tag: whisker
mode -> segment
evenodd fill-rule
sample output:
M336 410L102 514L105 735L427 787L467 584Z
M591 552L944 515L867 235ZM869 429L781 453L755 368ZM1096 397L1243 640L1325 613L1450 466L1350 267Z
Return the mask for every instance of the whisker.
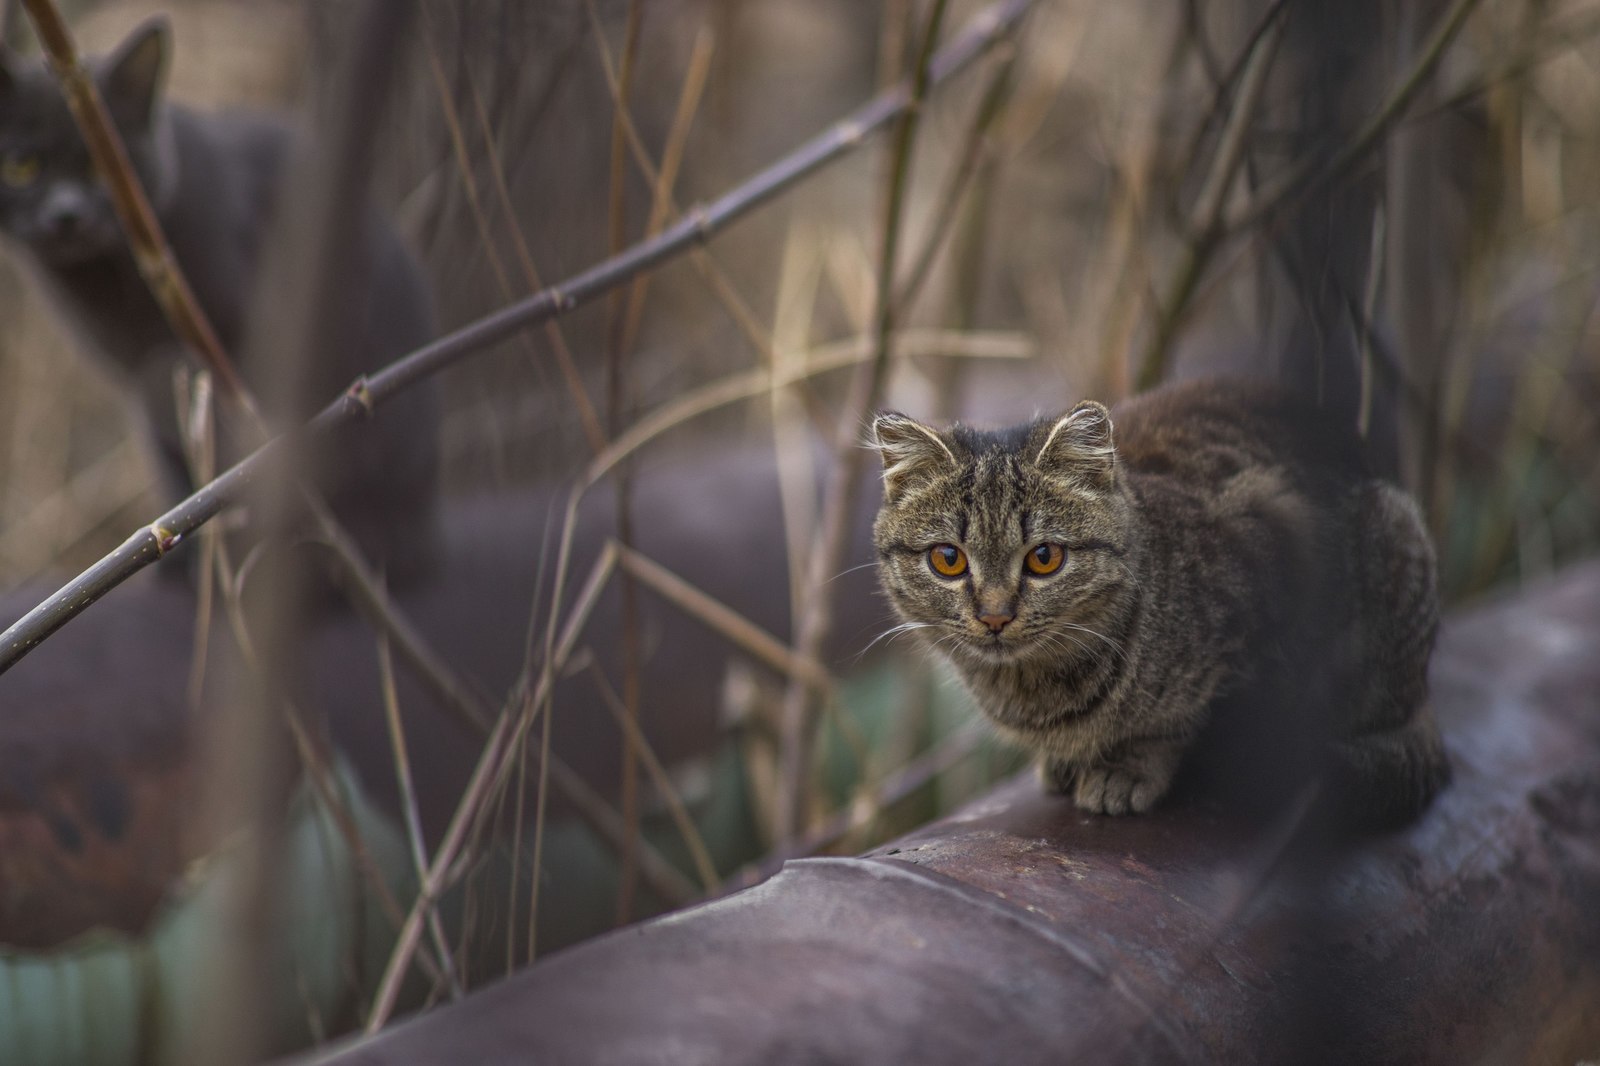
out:
M872 561L848 568L829 578L826 583L830 583L857 571L868 568L875 567L879 564L875 561Z
M855 658L858 663L874 646L883 641L890 640L899 635L918 629L933 628L931 623L910 621L893 626L877 636L862 649Z
M1125 662L1126 658L1126 652L1122 645L1116 640L1087 626L1070 622L1062 621L1057 623L1064 630L1073 630L1091 635L1104 642Z

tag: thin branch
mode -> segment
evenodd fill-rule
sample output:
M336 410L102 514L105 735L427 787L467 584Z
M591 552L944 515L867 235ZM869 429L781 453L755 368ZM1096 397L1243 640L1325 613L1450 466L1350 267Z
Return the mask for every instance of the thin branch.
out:
M876 786L849 805L834 814L794 843L741 870L721 885L719 895L765 880L789 859L811 855L834 844L851 832L864 828L887 811L976 752L990 732L983 723L971 723L926 752L884 777Z
M718 883L715 866L705 842L671 778L638 725L637 716L630 714L620 697L597 666L592 666L592 674L605 704L620 727L628 733L629 743L635 747L671 817L706 891L714 890Z
M771 667L802 684L822 692L830 691L834 684L831 674L815 658L799 655L779 640L664 567L633 549L618 544L617 555L619 567L685 612Z
M489 220L480 196L458 110L451 94L430 22L427 37L427 56L468 206L488 261L504 299L511 300L516 296L490 229ZM553 321L544 324L560 369L592 451L604 447L605 435L557 324ZM489 156L489 164L507 221L507 227L515 237L524 279L530 292L542 288L508 200L493 135L474 85L472 91L477 116ZM532 355L531 338L526 339Z
M95 162L112 193L140 268L180 338L190 342L219 379L228 385L253 428L265 436L265 425L256 402L235 373L171 253L91 79L81 67L71 38L48 0L28 0L42 38L51 41L51 57ZM429 647L389 601L380 583L323 500L313 490L301 490L324 543L332 547L342 585L365 617L391 638L448 707L459 710L470 705ZM353 158L329 161L327 171L315 180L329 191L319 201L321 218L306 224L312 233L334 232L327 219L349 215L343 207L366 166ZM159 522L129 540L149 539L155 555L145 555L151 562L180 541L188 530ZM250 490L252 478L242 478L232 496L218 499L201 523ZM58 625L99 597L103 591L79 600ZM106 590L146 564L140 562L106 586ZM326 299L325 293L311 284L308 300ZM347 144L352 138L335 132L334 143ZM11 664L0 656L0 674ZM350 95L365 102L368 91ZM309 321L322 318L314 311L306 316ZM0 646L14 647L0 634ZM483 728L488 716L481 716L476 724ZM352 114L346 124L361 121ZM30 646L17 646L21 654ZM290 343L291 351L303 346Z
M1260 36L1253 38L1232 109L1221 134L1212 165L1193 208L1184 245L1167 296L1157 312L1156 332L1139 365L1134 386L1139 392L1151 388L1165 376L1168 357L1181 320L1202 275L1223 234L1223 206L1242 162L1248 133L1263 98L1272 61L1284 31L1285 20L1280 15Z
M946 241L953 232L961 215L960 207L974 179L992 153L991 132L1011 97L1019 50L1012 44L1007 46L982 95L963 138L957 164L950 173L939 195L934 198L930 230L916 254L896 299L907 315L920 294Z
M446 888L470 834L520 750L520 741L537 713L550 714L547 706L555 679L568 660L617 560L614 546L608 543L582 588L533 690L526 695L519 710L499 716L420 888L418 897L403 924L365 1028L370 1034L383 1026L394 1007L400 981L418 947L425 915ZM670 904L693 897L694 885L655 852L642 845L639 850L640 871ZM576 774L541 750L543 777L572 800L579 813L605 810L604 801ZM627 828L613 811L600 816L601 834L616 847L626 842Z
M739 294L731 281L704 247L690 249L690 260L747 341L770 362L771 343L760 321ZM615 115L627 147L646 182L653 189L661 189L663 185L659 168L655 164L627 110L618 106ZM614 107L622 98L623 86L619 72L603 42L603 31L595 5L591 2L586 5L592 31L600 43L599 58ZM682 218L682 212L669 195L666 201L667 217L674 220Z
M403 723L401 717L391 651L388 641L380 635L377 644L380 687L399 789L401 809L417 882L421 886L427 875L428 859ZM437 907L429 910L427 921L452 999L461 997L463 992Z
M1233 234L1252 228L1295 198L1302 197L1343 177L1359 163L1405 113L1412 100L1436 68L1445 51L1477 4L1479 0L1457 0L1440 20L1432 35L1407 74L1357 133L1324 165L1316 158L1307 158L1262 191L1253 202L1224 224L1225 233Z
M645 230L646 237L654 237L659 233L674 210L673 191L692 127L709 73L714 48L709 30L703 29L696 38L676 110L669 131L652 191L652 203ZM651 275L642 273L634 279L629 289L621 336L621 349L628 352L635 347Z
M633 131L629 102L642 37L644 8L640 0L629 0L620 62L612 102L613 111L610 152L608 230L610 254L615 255L625 247L627 231L627 134ZM638 876L636 856L642 838L638 805L638 757L632 743L633 732L624 729L620 764L618 804L629 834L621 855L614 925L624 925L632 916ZM607 428L612 435L620 431L628 418L633 401L627 371L631 349L627 335L627 293L619 287L607 295L607 347L605 365ZM617 582L621 602L619 623L623 681L623 700L627 716L636 723L639 703L639 640L637 589L626 573ZM625 548L633 542L632 475L625 466L614 479L616 541ZM656 183L656 197L666 196L668 179L664 173ZM603 34L596 34L596 43L603 55L608 52ZM599 21L593 0L586 0L592 22ZM648 275L638 275L633 282L636 289Z
M489 315L426 346L374 374L359 380L298 431L275 439L145 527L0 634L0 674L14 665L47 637L123 581L160 558L229 503L237 501L290 444L360 418L417 383L520 330L563 314L714 236L720 230L861 144L865 137L907 110L912 101L908 87L902 86L879 95L844 120L709 205L694 210L673 226L563 283ZM929 65L929 86L948 80L1010 32L1036 0L1001 0L980 13Z
M875 354L873 338L863 335L824 345L808 354L793 371L785 367L776 372L763 368L729 376L683 394L639 420L591 461L583 475L584 484L594 484L619 462L670 429L723 406L758 397L809 378L862 363ZM1036 356L1032 340L1020 334L923 329L900 333L896 344L902 355L971 358L1024 359Z
M854 440L855 429L879 402L886 382L899 310L895 297L898 251L918 121L931 79L931 59L948 0L936 0L927 19L909 91L910 105L899 118L891 151L876 294L877 306L874 325L875 351L872 361L859 370L836 445L839 463L823 504L820 533L813 545L807 583L810 593L796 637L796 653L803 659L816 659L831 628L831 588L827 579L837 571L847 543L857 484L863 469L863 453ZM786 689L780 717L780 766L776 840L787 840L802 832L811 771L811 728L815 720L815 705L808 687L793 677Z

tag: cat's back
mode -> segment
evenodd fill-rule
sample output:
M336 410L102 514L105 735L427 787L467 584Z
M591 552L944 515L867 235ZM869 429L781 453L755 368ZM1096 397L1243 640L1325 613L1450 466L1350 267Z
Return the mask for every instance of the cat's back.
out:
M162 221L181 259L191 243L214 247L239 247L252 259L275 208L290 149L292 129L282 117L264 112L233 110L213 113L196 111L178 104L168 104L176 178L164 198Z
M1119 461L1134 475L1169 476L1195 487L1220 483L1250 467L1286 468L1305 487L1347 485L1372 476L1364 448L1349 420L1294 395L1269 381L1219 378L1180 383L1144 393L1118 406L1113 413Z

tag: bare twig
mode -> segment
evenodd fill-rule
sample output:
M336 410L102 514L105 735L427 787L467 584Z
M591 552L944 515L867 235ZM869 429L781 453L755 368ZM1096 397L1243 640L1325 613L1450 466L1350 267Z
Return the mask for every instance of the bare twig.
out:
M511 301L515 294L491 232L488 217L481 200L458 110L452 96L430 24L427 42L429 64L469 208L479 235L479 240L504 298ZM604 445L605 435L558 325L552 320L544 325L591 450L597 450ZM478 120L489 155L489 163L509 229L515 237L524 280L531 292L541 287L515 216L511 212L492 132L474 86L472 92Z
M1264 95L1271 64L1284 30L1284 19L1280 16L1258 37L1253 38L1232 109L1221 134L1212 165L1192 211L1185 242L1166 297L1158 311L1155 334L1139 364L1134 387L1141 392L1153 386L1165 376L1168 355L1182 317L1211 256L1223 236L1222 213L1227 196L1242 161L1248 133Z
M729 376L677 397L638 421L591 461L583 476L584 484L593 484L606 475L617 463L670 429L723 406L753 398L813 376L857 365L874 355L873 338L860 335L814 349L795 369L781 368L776 372L763 368ZM1014 359L1032 358L1035 353L1031 340L1017 333L977 333L946 330L913 330L900 333L896 341L902 355Z
M877 288L874 359L860 370L846 409L846 418L837 447L839 458L836 474L823 505L820 534L814 542L806 584L810 592L794 647L802 659L816 658L831 628L829 577L837 571L848 537L856 487L863 469L863 453L854 440L855 429L879 401L887 377L898 311L894 293L900 233L921 105L930 84L931 62L947 0L936 0L926 23L909 91L911 106L901 114L891 152ZM780 722L780 764L776 840L788 840L802 831L811 769L810 735L815 716L813 699L806 685L792 678L785 693Z
M279 460L289 443L305 435L317 436L358 418L422 380L518 331L569 311L699 243L861 143L866 134L879 128L910 107L910 89L904 86L881 94L835 126L709 205L696 210L658 235L558 285L485 317L422 348L381 371L360 380L297 433L275 439L143 528L0 635L0 674L11 667L48 636L138 570L153 563L228 504L242 497L267 466ZM929 86L949 79L1007 34L1033 5L1034 0L999 0L976 17L929 65Z
M827 670L813 657L802 656L734 611L634 549L619 545L617 549L618 564L625 571L687 613L776 670L810 688L825 692L833 688L833 679Z
M401 717L391 651L387 640L380 634L377 645L380 686L399 788L401 809L417 882L420 886L426 877L429 864L403 724ZM437 907L429 909L427 920L436 951L452 998L459 998L463 993Z
M674 211L673 191L692 127L709 73L714 48L709 30L702 29L696 38L683 84L652 189L652 203L645 229L646 237L657 236ZM631 351L636 343L651 275L642 273L634 279L628 291L620 342L623 351Z
M671 816L706 891L712 891L718 883L716 869L705 842L688 811L672 780L640 729L636 716L630 715L618 694L597 667L591 671L604 702L621 728L627 732Z
M596 562L534 687L524 698L519 709L499 716L425 877L416 900L402 927L366 1025L369 1033L381 1028L392 1012L402 976L416 950L426 916L448 884L459 856L520 749L520 740L538 713L545 713L554 680L571 653L615 564L615 550L608 547ZM568 795L578 811L604 809L604 803L575 773L554 761L542 748L543 778ZM641 872L647 876L657 875L669 902L693 896L692 884L656 854L640 847ZM615 845L625 842L627 831L613 812L602 816L602 835ZM665 869L653 868L651 856Z
M644 8L639 0L629 0L621 57L614 88L610 154L608 227L610 254L616 255L626 246L627 228L626 205L627 143L632 127L629 99L642 35ZM624 729L620 767L619 807L627 829L627 841L621 856L614 924L625 924L632 915L638 875L636 857L641 835L638 795L638 757L632 742L633 732ZM620 288L611 291L607 300L606 405L608 430L614 436L628 420L632 400L628 371L630 354L627 317L627 294ZM620 626L623 683L622 698L627 717L636 724L639 702L639 641L637 588L625 572L617 582L621 601ZM615 538L625 548L633 542L632 475L626 464L612 480L615 498ZM669 193L665 173L656 184L656 198L665 198ZM592 23L599 21L593 0L586 0ZM604 37L596 33L596 44L606 53ZM647 275L641 275L633 280L636 288Z
M738 872L719 887L721 894L751 885L767 878L789 859L811 855L834 844L850 833L869 825L879 816L958 764L978 750L989 731L983 723L971 723L934 747L883 778L876 786L808 832L800 839Z
M99 168L116 199L131 246L179 336L194 345L217 377L228 384L255 431L266 433L259 408L234 371L174 259L92 83L77 61L75 47L48 0L40 0L41 36L53 38L52 53L85 138ZM302 490L306 503L337 563L344 586L362 613L395 641L401 651L453 710L470 706L427 645L389 601L378 580L324 502L311 490ZM348 248L349 242L335 239L352 214L344 207L366 166L351 147L357 139L345 128L329 139L347 150L325 163L326 171L307 183L327 191L305 210L319 215L300 222L312 240L328 234L335 248ZM324 283L328 274L338 272L327 256L318 256L315 269L294 279L306 305L300 336L282 342L288 351L302 352L320 330L332 287ZM146 540L144 559L153 561L193 530L158 523L129 540ZM202 521L251 490L252 477L241 478L233 494L209 507ZM370 95L361 80L371 81L370 75L356 74L361 92L349 94L351 100L363 101ZM367 105L358 102L341 120L352 129L362 121L353 112ZM102 591L77 601L75 610L62 616L58 625L95 600ZM146 563L137 562L105 588L112 587ZM0 661L0 674L10 664ZM0 646L14 646L0 638Z
M763 357L770 361L770 341L758 318L738 293L734 285L703 246L690 249L689 258L738 329ZM681 219L682 213L670 195L670 185L663 186L661 170L654 162L627 110L619 107L615 112L617 126L641 174L653 190L667 189L666 218L672 220ZM594 35L601 44L599 55L611 98L614 102L622 100L623 88L619 71L604 45L602 29L597 9L592 2L586 5ZM665 156L663 163L671 161Z
M1230 234L1250 229L1292 201L1342 178L1377 145L1395 123L1405 115L1411 101L1431 76L1447 48L1477 4L1478 0L1455 0L1454 4L1440 19L1434 31L1406 75L1354 136L1324 164L1320 158L1307 158L1266 187L1239 214L1228 219L1222 228Z
M1018 52L1015 44L1009 44L994 70L976 108L962 141L957 164L948 176L940 193L932 200L936 206L930 214L932 222L920 249L913 257L911 266L896 298L907 315L920 294L945 243L961 214L960 205L973 181L992 152L990 140L993 127L1004 111L1012 91Z

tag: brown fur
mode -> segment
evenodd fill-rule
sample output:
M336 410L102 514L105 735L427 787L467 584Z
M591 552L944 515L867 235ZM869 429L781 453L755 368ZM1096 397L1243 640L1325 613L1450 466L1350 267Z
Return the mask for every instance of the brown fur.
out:
M875 524L881 579L901 618L951 660L982 709L1004 735L1040 755L1042 778L1087 810L1115 814L1148 811L1167 791L1181 762L1213 715L1250 723L1260 776L1327 767L1328 795L1364 823L1403 821L1419 811L1449 776L1424 684L1437 621L1434 553L1419 513L1405 492L1372 476L1355 434L1325 413L1257 383L1215 381L1170 387L1129 401L1115 416L1090 401L1061 416L998 432L928 428L894 413L877 418L873 442L884 455L886 499ZM1066 563L1047 577L1027 572L1025 553L1051 542L1066 548ZM957 577L940 576L929 562L929 549L947 543L963 550L968 569Z

